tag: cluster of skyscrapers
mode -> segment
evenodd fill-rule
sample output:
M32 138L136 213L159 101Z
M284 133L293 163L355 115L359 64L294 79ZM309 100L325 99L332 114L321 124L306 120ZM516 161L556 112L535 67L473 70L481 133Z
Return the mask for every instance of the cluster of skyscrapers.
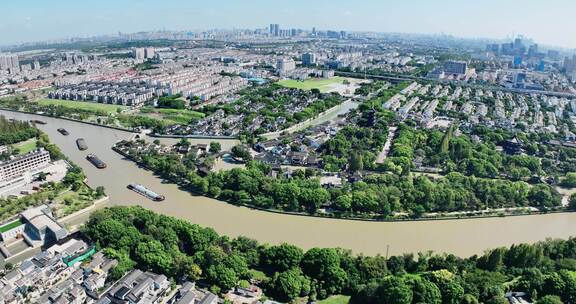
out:
M0 54L0 70L19 70L20 66L19 59L18 55L14 54Z
M302 35L305 31L301 29L281 29L279 24L269 24L269 35L273 37L294 37ZM347 37L347 33L344 31L335 31L329 30L325 32L317 32L314 27L311 32L307 33L313 37L320 36L333 39L343 39Z
M281 29L279 24L270 24L269 29L269 35L275 37L293 37L301 35L304 31L300 29Z
M97 60L97 57L94 55L79 54L73 53L65 53L57 57L56 62L62 63L63 64L72 65L85 64L89 62L91 60Z
M538 44L532 44L526 47L522 38L517 38L512 42L500 44L488 44L485 51L491 52L495 54L513 56L526 56L530 58L545 57L547 54L539 52L539 48ZM558 51L550 51L548 54L549 57L558 56Z
M136 48L132 50L132 54L134 59L138 61L143 61L146 59L150 59L154 58L155 54L155 49L150 47L146 48Z

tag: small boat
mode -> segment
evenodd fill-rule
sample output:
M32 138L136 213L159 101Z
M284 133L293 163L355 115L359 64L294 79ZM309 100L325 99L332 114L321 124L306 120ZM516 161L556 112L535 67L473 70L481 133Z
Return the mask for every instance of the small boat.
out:
M88 147L85 140L82 138L78 138L76 141L77 146L79 150L84 150L88 149Z
M43 125L48 124L44 121L38 120L31 120L32 123L37 124Z
M156 193L142 185L138 184L128 184L127 188L136 192L154 201L162 201L166 198L164 196Z
M88 154L86 158L89 161L96 167L100 169L103 169L107 167L106 163L105 163L96 156L97 155L92 154Z
M62 135L67 136L70 134L68 131L63 128L58 128L57 131L62 134Z

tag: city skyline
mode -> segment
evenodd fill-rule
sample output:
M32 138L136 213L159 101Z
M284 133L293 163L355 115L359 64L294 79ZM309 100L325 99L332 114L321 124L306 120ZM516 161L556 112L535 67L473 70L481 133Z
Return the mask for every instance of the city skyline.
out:
M178 0L164 1L161 6L148 0L138 2L131 0L118 3L106 0L95 3L78 3L66 0L48 4L35 0L21 3L11 2L3 5L7 13L0 22L0 45L11 45L20 43L78 37L86 37L121 32L151 31L160 29L173 30L187 30L217 28L225 29L242 28L262 28L271 23L278 23L285 28L330 29L358 31L431 34L443 34L466 38L506 39L522 34L542 44L576 49L576 38L565 35L565 29L574 27L576 22L570 19L570 15L576 5L565 0L552 0L545 3L529 3L513 0L502 3L492 0L481 3L462 3L452 0L445 0L433 3L419 0L414 0L403 3L381 3L374 1L363 1L354 4L342 1L317 1L310 3L299 0L290 2L290 6L272 7L265 1L255 0L249 4L226 0L219 0L208 3L188 3Z
M487 303L502 304L576 304L576 38L572 34L576 4L566 0L495 0L473 1L451 0L308 0L273 1L255 0L141 0L57 1L23 0L0 4L0 36L0 303L85 304L133 303L210 304L228 303L265 304Z

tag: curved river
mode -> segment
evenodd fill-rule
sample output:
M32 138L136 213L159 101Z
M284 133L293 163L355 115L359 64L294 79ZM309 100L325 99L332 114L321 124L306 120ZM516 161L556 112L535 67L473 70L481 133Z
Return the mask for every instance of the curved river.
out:
M317 218L277 214L235 206L209 198L196 196L180 190L176 185L167 183L112 151L111 147L116 141L132 137L131 133L54 118L4 111L0 113L9 118L24 120L39 119L48 123L37 126L49 135L52 142L58 145L69 158L84 169L91 186L104 186L113 204L137 204L160 213L185 219L200 225L214 228L218 232L232 237L243 235L268 243L288 242L307 248L316 247L339 247L351 249L355 252L373 255L378 254L397 254L430 250L465 256L482 253L486 249L523 242L534 242L548 238L566 238L576 233L576 213L572 213L481 219L426 221L414 222L368 222ZM166 200L162 202L153 202L127 189L126 185L133 182L140 183L165 196ZM100 171L84 159L88 153L96 153L109 167ZM79 137L85 138L89 149L79 152L74 141ZM236 144L234 140L221 141L224 150ZM63 136L55 130L61 127L67 129L71 135ZM209 140L191 140L196 143L209 142ZM177 141L172 139L161 139L167 143Z

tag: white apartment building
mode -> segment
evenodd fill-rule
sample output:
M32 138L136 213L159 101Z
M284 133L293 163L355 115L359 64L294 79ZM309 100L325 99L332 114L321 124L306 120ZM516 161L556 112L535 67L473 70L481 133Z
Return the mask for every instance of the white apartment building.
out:
M145 49L143 48L136 48L132 50L133 54L133 58L137 61L142 61L146 58L145 55Z
M145 55L144 53L146 59L150 59L154 57L155 55L155 49L151 47L147 47L149 48L145 48L144 51Z
M0 54L0 70L16 69L18 70L20 66L19 62L19 58L18 55L14 54Z
M0 162L0 181L5 181L13 179L21 176L28 172L37 170L49 165L51 160L48 152L41 148L39 150L15 157L7 161Z
M296 67L294 60L290 59L282 58L277 61L277 63L276 67L279 72L282 73L293 71Z

